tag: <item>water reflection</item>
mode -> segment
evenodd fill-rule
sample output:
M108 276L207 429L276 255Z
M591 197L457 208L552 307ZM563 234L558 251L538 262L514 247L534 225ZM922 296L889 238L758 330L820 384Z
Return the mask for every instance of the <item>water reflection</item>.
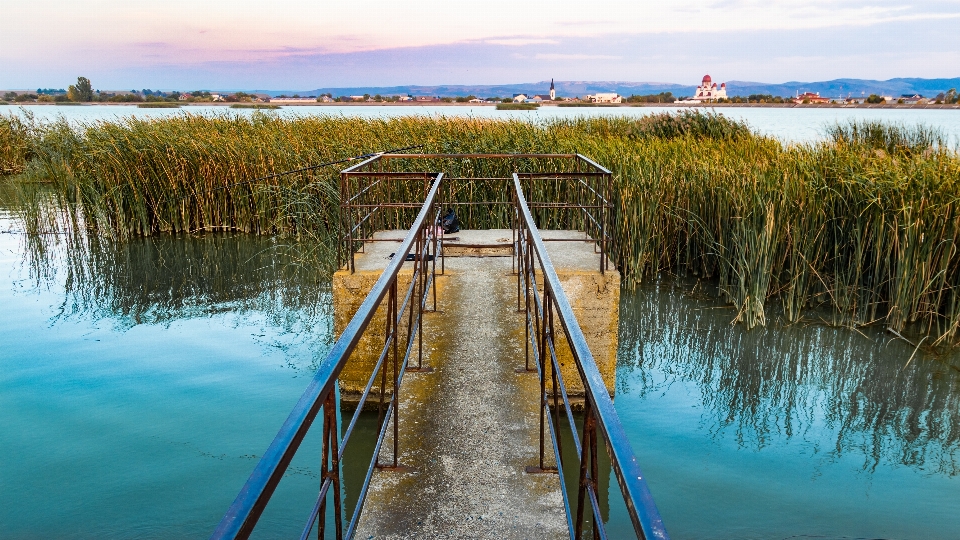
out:
M692 282L663 281L623 295L620 319L620 370L618 393L654 397L678 383L694 383L699 390L702 428L714 439L732 438L740 448L758 450L796 437L809 442L830 457L863 456L862 470L873 473L880 464L904 465L931 473L954 476L960 472L960 373L957 353L949 357L931 357L921 351L907 364L915 348L876 329L853 330L832 328L815 323L744 330L741 325L730 325L730 311L706 295L691 294Z
M315 354L297 355L305 361L298 369L312 370L332 338L331 295L328 276L311 261L306 247L273 238L229 233L192 236L170 236L132 239L121 244L61 226L44 234L26 234L23 228L12 226L7 233L20 235L23 270L18 289L27 294L33 289L62 290L62 301L56 308L51 322L86 319L111 321L119 331L141 324L167 325L175 321L227 313L257 312L273 330L270 334L280 348L284 347L283 336L304 340Z
M7 459L0 471L0 485L16 487L0 498L1 536L19 538L78 536L181 538L210 534L305 387L302 376L310 376L332 340L329 277L311 262L309 246L272 238L225 234L138 239L118 243L80 232L54 210L29 215L0 178L0 411L0 447ZM309 434L264 522L264 533L272 537L296 535L317 490L319 435Z

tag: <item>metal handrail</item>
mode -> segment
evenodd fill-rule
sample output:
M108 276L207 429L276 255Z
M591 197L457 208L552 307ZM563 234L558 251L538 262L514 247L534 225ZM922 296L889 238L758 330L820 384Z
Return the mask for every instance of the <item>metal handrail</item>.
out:
M397 310L397 278L408 254L416 247L415 266L421 270L411 281L404 308L409 304L415 289L421 292L416 299L421 310L425 304L427 292L434 280L426 278L426 256L432 243L436 256L435 220L428 225L427 218L438 219L435 203L443 175L439 173L436 177L409 232L359 308L318 368L313 378L212 535L212 539L247 538L251 534L267 504L321 408L325 408L323 469L327 468L327 451L332 452L332 468L339 468L338 457L347 440L338 441L338 430L328 425L331 409L335 407L334 392L338 377L384 299L390 297L393 316L392 344L394 348L394 372L398 371L396 349L398 338L397 328L404 310ZM339 507L339 471L332 480L325 478L311 522L319 511L321 521L326 492L332 487ZM382 417L381 442L392 412L396 410L398 387L401 375L396 374L393 395L386 417ZM418 318L415 326L410 312L404 368L413 345L413 332L423 328ZM339 510L337 514L338 537L342 535ZM384 353L379 364L385 376ZM392 345L388 336L385 350ZM428 230L429 241L423 237ZM364 394L369 393L372 381ZM363 407L357 407L357 415ZM378 452L373 459L376 464ZM376 378L376 369L371 377Z
M601 432L637 537L645 539L669 539L660 515L595 361L561 284L524 196L519 176L513 174L518 230L517 237L518 278L522 282L527 305L527 336L539 361L537 367L541 382L541 469L543 465L543 445L545 409L549 399L546 392L546 357L550 356L550 368L553 387L554 422L548 423L559 473L563 466L559 440L559 400L561 396L580 459L580 481L576 522L570 532L572 538L579 538L582 533L584 496L589 496L595 520L594 537L605 537L599 514L596 489L596 428ZM559 320L584 387L584 423L581 443L571 412L571 407L556 355L553 321L555 315ZM541 274L543 294L538 291L533 257L536 257ZM565 506L570 507L564 490Z
M381 226L387 223L384 210L399 210L412 207L410 203L386 203L381 200L358 202L360 198L387 180L400 183L419 180L421 172L391 170L389 163L394 161L413 162L420 160L461 160L480 159L503 160L563 160L566 165L555 171L524 172L514 171L526 182L553 181L564 182L574 194L568 202L545 201L528 201L528 207L537 211L553 212L571 210L568 218L562 218L566 227L585 231L596 243L600 274L605 273L608 268L609 254L616 253L615 238L611 235L615 208L612 202L612 172L584 155L577 153L538 154L534 153L503 153L491 154L469 153L456 154L434 153L381 153L343 170L341 184L342 228L345 232L337 255L352 265L352 257L357 244L362 252L364 243L370 241L358 225L372 223L368 215L378 210ZM456 201L452 190L458 181L511 182L513 177L446 177L446 187L451 191L444 198L444 208L466 207L469 216L476 206L513 205L507 200ZM499 187L495 192L506 196L510 189L501 191ZM554 241L571 241L568 239L554 239ZM357 182L357 187L350 184L351 180ZM367 232L379 230L375 227Z

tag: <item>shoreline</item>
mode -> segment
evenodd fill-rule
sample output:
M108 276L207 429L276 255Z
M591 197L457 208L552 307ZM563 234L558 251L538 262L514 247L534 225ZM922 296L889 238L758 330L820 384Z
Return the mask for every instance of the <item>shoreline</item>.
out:
M682 108L703 109L726 108L790 108L813 109L857 109L960 110L960 104L835 104L754 103L721 103L699 104L641 103L639 104L603 104L598 106L580 105L575 108L667 108L678 109ZM200 107L220 107L229 108L233 105L274 105L278 107L497 107L495 103L467 103L427 102L413 103L409 102L381 103L376 102L304 103L270 103L198 102L179 103L175 102L156 102L160 103L177 103L181 108ZM124 103L100 102L80 103L65 105L54 103L23 103L7 102L7 106L77 107L90 106L119 107L135 107L146 102ZM564 102L540 104L540 107L557 107Z

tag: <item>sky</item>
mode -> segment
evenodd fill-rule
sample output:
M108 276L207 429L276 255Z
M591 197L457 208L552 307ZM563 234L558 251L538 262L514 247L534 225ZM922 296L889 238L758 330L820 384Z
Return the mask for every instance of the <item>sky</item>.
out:
M434 0L380 1L285 0L281 2L233 0L134 2L127 0L75 0L47 2L13 2L3 7L0 22L0 88L66 87L83 74L99 89L308 89L328 87L457 84L502 84L548 80L665 82L696 85L707 72L717 81L735 80L774 83L842 78L886 79L898 77L960 77L960 0L832 0L710 0L677 2L625 0L584 0L455 2Z

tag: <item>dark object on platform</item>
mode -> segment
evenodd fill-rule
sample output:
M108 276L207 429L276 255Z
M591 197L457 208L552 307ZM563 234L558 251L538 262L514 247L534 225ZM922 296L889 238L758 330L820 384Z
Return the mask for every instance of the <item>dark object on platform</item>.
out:
M460 231L460 223L456 213L450 208L447 213L443 218L441 223L444 234L448 234L455 233Z
M410 261L420 260L420 256L417 254L411 253L407 254L405 260ZM425 256L425 261L433 261L435 255L429 254ZM395 253L391 253L387 258L392 259L395 255Z

